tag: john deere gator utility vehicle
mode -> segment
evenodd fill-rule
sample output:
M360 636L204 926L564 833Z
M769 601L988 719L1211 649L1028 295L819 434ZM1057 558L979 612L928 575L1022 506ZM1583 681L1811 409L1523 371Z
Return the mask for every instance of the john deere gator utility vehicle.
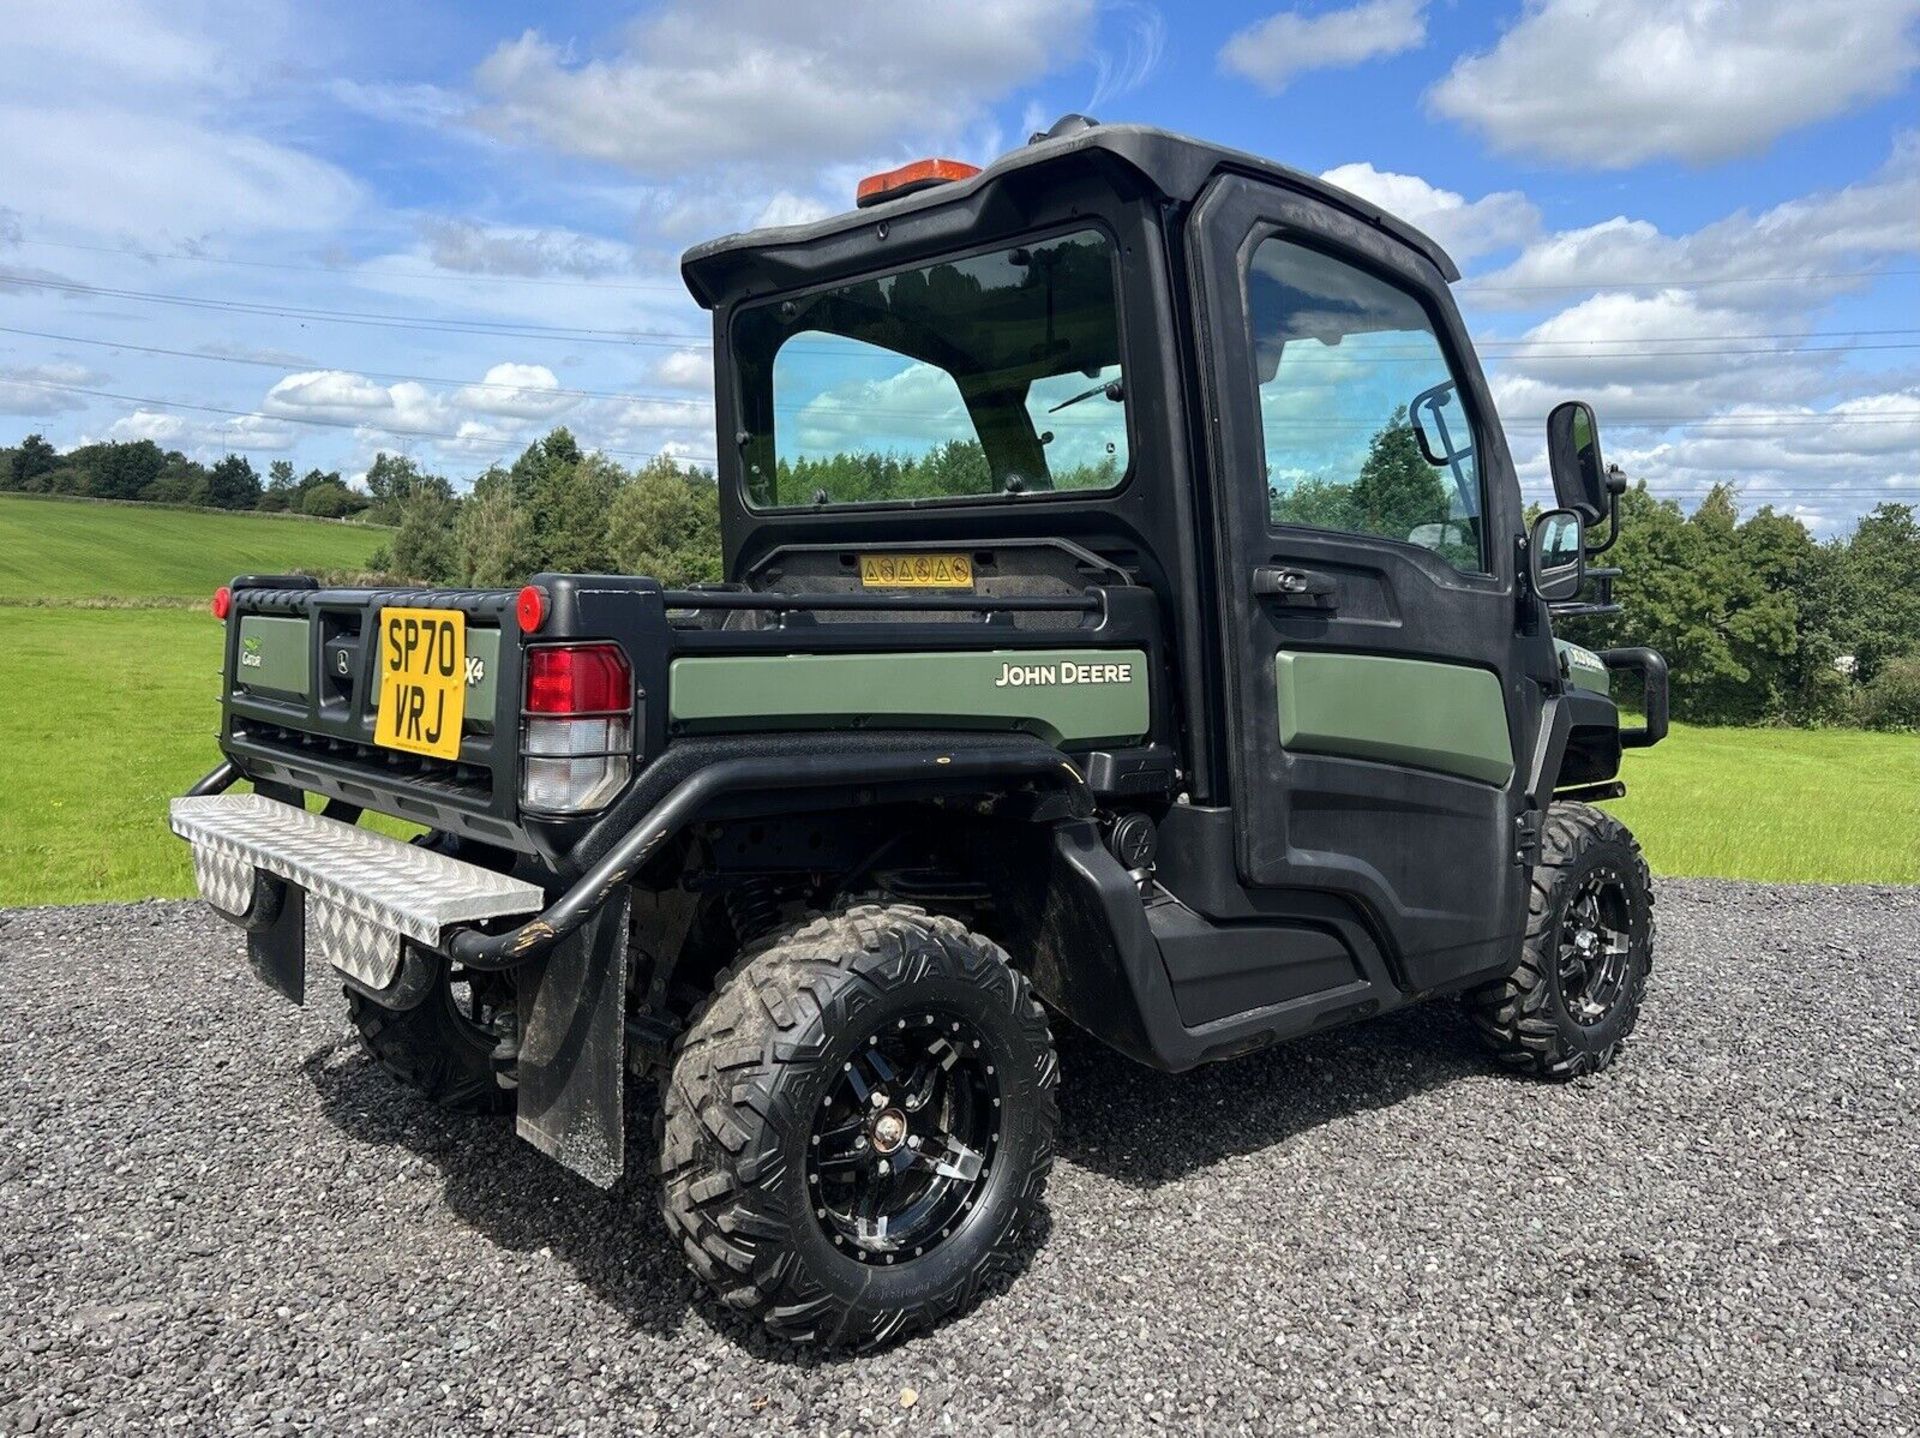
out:
M1433 241L1354 195L1267 161L1150 129L1069 119L983 170L931 160L867 181L845 215L707 242L684 256L685 282L712 316L725 583L674 591L645 576L538 574L521 590L327 589L299 577L239 577L215 599L227 635L219 766L170 809L208 903L240 927L259 977L298 1003L311 969L339 983L372 1058L438 1104L513 1114L519 1134L599 1185L622 1176L632 1090L657 1079L656 1171L668 1228L721 1299L791 1339L866 1345L963 1309L1036 1211L1056 1146L1057 1029L1071 1023L1145 1065L1177 1071L1442 995L1459 995L1498 1061L1549 1078L1604 1069L1636 1022L1652 953L1650 881L1635 840L1592 802L1619 794L1621 754L1665 731L1665 665L1646 649L1594 654L1555 642L1555 616L1608 607L1608 572L1587 567L1618 529L1617 489L1586 405L1562 404L1546 425L1557 507L1526 524L1512 459L1448 287L1458 272ZM1609 688L1634 672L1645 722L1624 729ZM368 811L423 825L412 845L359 826Z

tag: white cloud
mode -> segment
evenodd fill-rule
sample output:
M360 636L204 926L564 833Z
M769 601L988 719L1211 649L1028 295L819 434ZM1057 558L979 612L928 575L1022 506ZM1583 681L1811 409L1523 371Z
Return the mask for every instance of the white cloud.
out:
M1687 235L1669 236L1647 221L1617 217L1589 227L1553 233L1532 244L1509 266L1466 283L1476 307L1532 307L1546 290L1654 283L1673 286L1709 282L1716 305L1761 312L1804 308L1859 284L1853 275L1893 256L1920 254L1920 132L1899 136L1890 159L1873 177L1855 184L1790 200L1755 216L1738 211Z
M710 390L713 380L713 355L705 349L687 348L670 352L653 363L650 376L655 382L676 388Z
M443 452L467 456L486 454L489 458L549 427L558 416L581 405L580 394L563 392L556 375L546 365L506 362L488 367L481 380L446 392L410 380L387 384L348 370L315 370L286 375L271 387L260 406L266 415L360 429L362 443L375 443L386 437L431 439Z
M237 120L264 75L272 75L285 11L279 5L157 4L76 0L72 4L10 7L6 36L8 85L0 113L0 134L6 134L7 201L33 226L68 225L83 231L136 233L145 237L319 231L338 226L360 202L360 188L342 169ZM246 36L246 50L234 45L235 35Z
M1715 484L1732 483L1749 509L1765 504L1800 517L1817 530L1845 530L1847 521L1883 500L1909 504L1920 485L1920 388L1861 396L1825 408L1805 406L1789 410L1738 405L1710 423L1647 442L1609 445L1607 457L1636 478L1645 478L1655 494L1691 502L1704 496Z
M906 142L951 137L979 119L986 104L1079 55L1088 43L1094 0L980 0L951 16L894 0L670 0L662 8L624 28L606 54L583 60L532 30L494 49L474 75L483 102L474 120L496 135L657 174L680 175L722 162L774 163L856 157Z
M1096 81L1085 108L1097 113L1101 107L1140 88L1158 67L1167 39L1164 19L1153 5L1133 0L1109 0L1103 8L1118 19L1123 34L1117 53L1104 47L1093 53ZM1027 134L1043 127L1040 122L1027 127Z
M529 277L556 275L596 278L631 268L633 248L614 241L561 228L532 228L482 224L473 220L438 217L423 221L420 228L428 260L437 267L464 273Z
M835 207L816 197L796 195L784 189L775 193L767 202L753 222L753 228L799 225L819 220L835 212Z
M1498 149L1581 166L1624 168L1661 156L1702 164L1762 150L1782 134L1894 92L1920 62L1913 32L1918 0L1611 0L1528 0L1522 17L1488 52L1462 58L1428 96L1433 110L1478 130Z
M181 235L327 231L340 225L359 202L359 185L336 167L282 145L185 116L117 108L109 103L67 108L25 104L0 105L0 132L7 135L8 192L21 211L43 224L49 221L85 230Z
M99 373L68 361L18 365L0 366L0 414L29 416L50 415L83 409L90 403L88 397L71 393L69 386L96 386L103 377Z
M1556 402L1577 393L1594 403L1605 424L1688 423L1741 402L1765 402L1769 408L1802 402L1833 384L1832 354L1799 354L1793 340L1759 335L1750 315L1705 304L1687 291L1674 290L1648 295L1610 293L1590 297L1529 328L1516 344L1482 347L1499 409L1507 423L1531 432Z
M823 341L815 341L813 353L826 357L818 370L801 372L801 382L827 371L837 362L842 373L864 367L869 373L845 379L807 401L793 417L794 452L825 456L845 448L894 449L917 454L949 438L971 438L975 431L953 377L943 370L920 361L903 364L881 352L869 354L849 343L841 355Z
M1218 54L1221 66L1252 80L1270 93L1280 93L1296 75L1313 69L1347 67L1420 47L1426 42L1425 0L1367 0L1350 8L1309 15L1292 10L1282 11L1233 35Z
M118 441L150 440L167 450L178 450L204 462L231 452L242 453L252 451L280 452L293 448L296 428L259 417L249 416L216 421L168 411L159 411L142 407L113 421L103 438Z
M1458 261L1523 243L1537 234L1540 223L1539 210L1518 191L1495 192L1469 202L1459 193L1438 188L1416 176L1378 170L1369 163L1350 163L1325 172L1321 177L1366 199L1429 234Z
M480 414L528 419L549 419L578 404L578 396L560 393L558 381L552 370L543 365L504 363L489 367L481 384L466 386L456 393L455 402L468 411Z
M438 129L446 127L463 116L471 103L455 92L429 83L365 83L346 78L337 78L328 85L328 93L341 105L354 112L386 123L405 124Z

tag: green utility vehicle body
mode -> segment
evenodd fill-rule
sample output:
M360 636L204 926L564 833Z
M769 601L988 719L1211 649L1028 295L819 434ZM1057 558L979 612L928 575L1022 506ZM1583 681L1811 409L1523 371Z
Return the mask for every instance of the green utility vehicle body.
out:
M672 1065L727 1008L744 964L811 914L925 913L906 928L931 943L950 919L989 946L1051 1013L1151 1066L1176 1071L1441 994L1480 989L1514 972L1557 803L1619 794L1621 753L1665 732L1665 665L1644 649L1596 654L1554 639L1554 617L1611 609L1609 571L1588 565L1617 531L1617 492L1585 405L1561 406L1548 426L1559 507L1530 525L1491 396L1447 288L1458 272L1433 241L1350 193L1268 161L1146 128L1072 122L965 179L948 161L857 212L701 244L683 262L689 290L712 313L724 583L674 591L645 576L534 575L524 591L326 589L297 577L243 576L229 587L220 766L173 808L208 901L242 928L255 970L296 1001L319 966L346 983L358 1013L390 1028L452 976L486 997L485 1059L523 1135L600 1184L623 1171L627 1079ZM1642 681L1644 726L1623 729L1609 686L1625 672ZM357 824L366 811L417 821L431 838L404 846ZM414 632L444 641L441 672L402 644ZM869 959L894 942L860 917Z

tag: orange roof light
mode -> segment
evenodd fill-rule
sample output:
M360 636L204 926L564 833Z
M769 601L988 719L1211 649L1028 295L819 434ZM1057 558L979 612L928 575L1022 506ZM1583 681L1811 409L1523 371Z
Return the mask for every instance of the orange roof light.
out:
M980 167L951 159L931 158L913 162L893 170L866 177L859 182L856 194L857 207L866 208L942 184L966 180L981 173Z

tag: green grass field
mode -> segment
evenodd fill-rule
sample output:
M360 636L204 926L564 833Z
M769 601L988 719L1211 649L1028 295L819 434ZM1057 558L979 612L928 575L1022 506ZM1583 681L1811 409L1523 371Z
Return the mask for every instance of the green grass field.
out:
M0 832L0 905L122 900L193 893L187 849L166 829L166 804L218 762L217 734L221 625L205 612L174 609L110 609L0 608L0 696ZM419 827L385 819L377 826L398 836L417 832Z
M0 905L121 900L192 893L187 851L165 828L166 802L215 764L220 627L203 609L70 607L99 597L199 600L236 572L360 566L384 532L295 520L0 498ZM1609 806L1640 835L1656 873L1782 881L1920 883L1920 736L1831 731L1713 730L1676 725L1664 745L1627 756L1628 797Z
M1675 724L1661 746L1627 753L1623 770L1630 794L1605 806L1639 835L1656 874L1802 882L1920 884L1920 736L1843 730L1708 729Z
M386 529L292 516L238 514L0 494L0 602L119 599L206 599L218 585L238 574L284 572L295 568L357 570L391 535Z

